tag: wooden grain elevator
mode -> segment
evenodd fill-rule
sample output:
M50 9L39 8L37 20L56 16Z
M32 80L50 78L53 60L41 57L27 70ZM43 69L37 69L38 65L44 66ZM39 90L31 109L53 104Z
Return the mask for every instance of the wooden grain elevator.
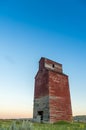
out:
M63 72L62 64L56 62L43 57L42 57L39 62L39 69L35 77L35 81L34 96L33 116L33 119L39 122L47 122L52 123L57 122L61 120L67 121L71 121L72 119L72 115L71 100L70 96L69 83L68 76L65 74Z

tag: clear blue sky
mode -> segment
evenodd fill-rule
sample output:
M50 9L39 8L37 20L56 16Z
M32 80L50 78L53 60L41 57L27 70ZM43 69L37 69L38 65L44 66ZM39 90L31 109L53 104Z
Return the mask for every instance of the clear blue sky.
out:
M34 78L37 72L38 68L38 62L41 57L45 57L60 63L63 64L64 73L69 75L69 80L71 95L71 99L72 105L73 115L81 115L86 114L86 56L86 0L0 0L0 118L9 118L28 117L32 117L33 107L34 83Z

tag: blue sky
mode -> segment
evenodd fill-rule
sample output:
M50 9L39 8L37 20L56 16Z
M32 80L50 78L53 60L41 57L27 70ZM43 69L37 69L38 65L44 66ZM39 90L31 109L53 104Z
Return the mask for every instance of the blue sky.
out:
M1 0L0 3L0 118L9 118L28 117L32 117L33 107L34 83L34 78L37 72L38 68L38 62L41 57L46 57L59 63L63 64L63 69L64 73L69 75L69 80L71 95L71 99L72 105L73 115L81 115L86 114L86 93L85 95L86 89L86 81L85 83L86 77L86 38L86 4L85 0L60 0L62 1L56 0L16 0Z

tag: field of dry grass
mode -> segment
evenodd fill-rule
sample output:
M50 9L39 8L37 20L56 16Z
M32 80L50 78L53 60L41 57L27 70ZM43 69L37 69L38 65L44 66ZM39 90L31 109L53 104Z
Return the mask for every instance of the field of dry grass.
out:
M86 124L84 123L73 123L75 122L71 123L61 122L53 124L45 124L37 123L33 123L27 120L25 121L26 120L21 121L23 120L0 120L0 130L86 130Z

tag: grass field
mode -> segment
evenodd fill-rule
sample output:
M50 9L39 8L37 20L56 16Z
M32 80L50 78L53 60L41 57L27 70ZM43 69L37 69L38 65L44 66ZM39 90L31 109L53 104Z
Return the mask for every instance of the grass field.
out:
M75 122L71 123L61 122L53 124L44 124L36 123L32 123L28 121L23 121L25 120L21 121L23 120L0 120L0 130L86 130L86 124L84 123L73 123Z

